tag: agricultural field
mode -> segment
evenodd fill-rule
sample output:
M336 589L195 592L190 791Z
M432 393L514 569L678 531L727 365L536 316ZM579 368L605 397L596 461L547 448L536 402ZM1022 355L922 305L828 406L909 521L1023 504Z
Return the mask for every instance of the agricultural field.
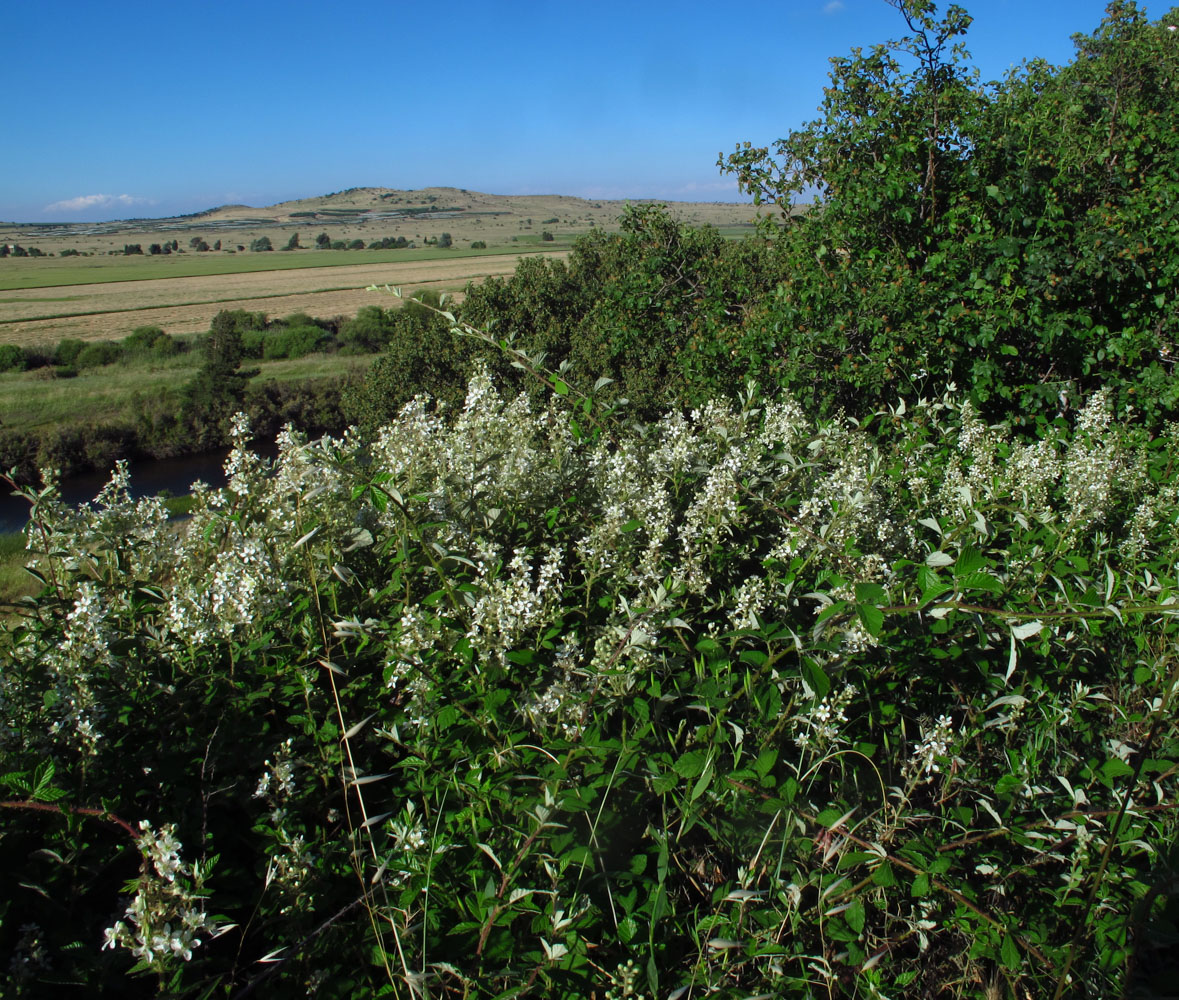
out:
M536 253L564 256L575 238L593 228L615 230L627 203L552 196L494 196L442 187L411 192L364 187L319 198L284 203L260 209L234 205L179 219L145 219L96 224L0 224L0 244L36 249L44 255L0 259L0 343L37 348L67 337L89 340L120 338L145 323L162 326L175 336L202 332L219 309L247 309L275 315L303 312L318 316L349 316L373 301L365 286L387 283L457 292L470 282L512 273L520 256ZM688 225L712 224L728 237L750 233L754 211L748 204L679 203L674 214ZM336 246L405 239L406 249L314 249L322 233ZM176 252L150 254L150 247L176 242ZM274 251L246 249L266 238ZM282 252L297 233L300 249ZM123 254L127 246L139 246L144 253ZM436 244L449 234L450 248Z
M0 342L27 348L50 347L64 337L91 340L119 339L144 324L158 325L176 336L206 331L214 314L223 309L245 309L279 316L299 312L321 317L350 316L378 300L365 288L375 283L458 291L473 281L513 273L519 255L459 253L447 256L445 251L363 251L347 254L328 251L320 256L336 259L335 266L323 266L331 261L281 270L248 270L249 264L297 263L314 255L258 254L209 260L192 256L177 260L178 269L204 265L227 266L221 273L129 278L138 267L149 269L173 263L170 258L98 258L96 273L111 275L101 283L62 284L51 288L27 287L0 292ZM78 282L80 266L71 258L44 263L70 266L61 276ZM246 264L236 273L227 269ZM37 265L42 261L14 262Z

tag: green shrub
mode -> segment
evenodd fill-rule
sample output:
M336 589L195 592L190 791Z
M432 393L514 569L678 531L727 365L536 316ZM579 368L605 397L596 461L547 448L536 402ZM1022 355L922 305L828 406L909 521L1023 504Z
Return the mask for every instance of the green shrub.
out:
M87 342L79 339L62 339L57 345L52 358L54 364L60 366L70 366L74 365L79 354L87 346Z
M13 371L24 371L28 366L28 357L25 351L17 345L0 345L0 372Z
M137 328L120 343L125 355L142 355L149 354L159 357L165 357L179 352L180 348L179 342L172 339L162 328L155 326L143 326Z
M76 356L75 364L78 369L84 369L105 366L119 361L123 356L122 348L119 343L108 341L88 342Z
M315 351L322 350L331 339L327 331L318 326L309 324L282 327L267 334L262 345L262 355L264 359L299 358Z
M153 972L141 990L304 993L308 981L337 984L340 995L595 996L621 993L868 997L916 982L930 996L997 978L1013 996L1128 995L1133 967L1169 970L1160 937L1175 895L1167 852L1179 833L1170 787L1179 764L1173 614L1179 535L1147 528L1179 519L1171 457L1179 441L1148 442L1111 419L1108 394L1084 402L1075 429L1057 424L1026 445L952 395L876 414L870 425L809 419L790 398L721 400L627 427L542 369L556 393L539 412L477 372L450 418L419 401L375 435L309 444L284 435L274 467L247 452L248 426L236 422L232 489L197 494L190 521L176 530L159 500L132 501L122 472L92 509L39 500L33 553L47 587L4 642L6 828L0 844L0 900L33 883L7 947L50 956L51 972L31 965L29 990L64 976L93 995L134 989L137 961ZM288 962L242 964L283 950ZM69 897L71 920L52 919Z

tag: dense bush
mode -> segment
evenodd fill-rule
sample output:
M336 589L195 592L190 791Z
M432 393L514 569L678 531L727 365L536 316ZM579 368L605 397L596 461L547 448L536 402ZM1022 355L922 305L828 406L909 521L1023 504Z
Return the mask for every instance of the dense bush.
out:
M178 353L181 349L179 342L170 337L163 329L157 326L143 326L137 328L120 342L123 354L130 357L148 355L158 357L166 357Z
M95 368L115 363L123 357L123 350L119 343L111 341L93 341L85 344L75 357L74 364L79 369Z
M773 233L789 261L777 293L749 323L779 347L785 382L822 406L858 407L954 380L992 414L1039 412L1107 384L1118 402L1155 418L1175 411L1179 387L1173 375L1179 320L1168 290L1176 286L1179 209L1168 193L1179 181L1179 132L1172 127L1179 98L1179 51L1172 31L1179 9L1151 24L1133 2L1116 0L1093 36L1076 36L1077 58L1060 69L1038 61L1017 68L1001 83L981 85L958 42L971 18L954 6L940 22L931 3L901 3L911 34L900 41L836 59L819 118L767 149L744 144L721 162L759 202L777 204L787 215ZM812 212L790 214L792 199L815 188L820 196Z
M1075 429L1053 426L1036 444L1020 444L951 395L880 414L870 431L844 420L814 424L791 400L720 402L626 431L585 435L598 410L503 400L482 373L451 420L418 400L378 434L306 445L286 434L273 469L243 450L240 424L226 491L200 494L189 525L176 532L156 501L131 502L118 475L93 509L74 512L41 495L29 539L47 589L7 640L2 739L11 822L0 846L0 942L27 988L67 978L90 991L221 995L264 985L268 994L485 996L685 995L853 996L971 994L1115 996L1135 977L1170 972L1153 941L1166 931L1179 736L1170 700L1175 687L1176 439L1138 440L1111 419L1106 395L1086 401Z
M24 371L28 366L28 357L24 349L15 345L4 344L0 346L0 372L13 371Z
M53 364L61 366L70 366L74 365L81 351L87 346L87 342L79 339L65 338L59 342L54 352L52 359Z

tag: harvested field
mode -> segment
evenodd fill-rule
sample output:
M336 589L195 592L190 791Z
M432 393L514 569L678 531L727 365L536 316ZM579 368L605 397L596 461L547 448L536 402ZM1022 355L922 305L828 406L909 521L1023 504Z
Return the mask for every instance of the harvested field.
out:
M426 287L457 291L469 282L513 273L519 254L494 254L435 260L307 268L198 277L167 278L7 291L0 298L0 342L33 348L51 346L66 337L87 340L120 339L141 325L157 325L176 336L207 331L216 312L222 309L244 309L279 317L302 311L315 317L350 316L367 304L392 305L396 300L364 290L371 284L390 284L411 290ZM545 256L564 257L568 253L559 251Z

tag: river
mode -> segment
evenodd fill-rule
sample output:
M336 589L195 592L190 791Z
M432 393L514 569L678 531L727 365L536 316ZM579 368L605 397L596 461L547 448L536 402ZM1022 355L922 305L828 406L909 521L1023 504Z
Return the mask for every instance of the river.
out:
M188 494L193 483L200 480L215 488L225 485L223 465L229 449L223 448L215 451L175 458L134 460L130 464L130 484L132 495L137 498L157 494L165 490L176 497ZM93 500L110 480L110 471L103 473L91 473L67 477L61 482L62 498L71 504L82 504ZM21 530L27 522L29 505L23 498L11 495L6 488L0 498L0 533L13 533ZM261 454L274 455L274 443L256 442L253 447Z

